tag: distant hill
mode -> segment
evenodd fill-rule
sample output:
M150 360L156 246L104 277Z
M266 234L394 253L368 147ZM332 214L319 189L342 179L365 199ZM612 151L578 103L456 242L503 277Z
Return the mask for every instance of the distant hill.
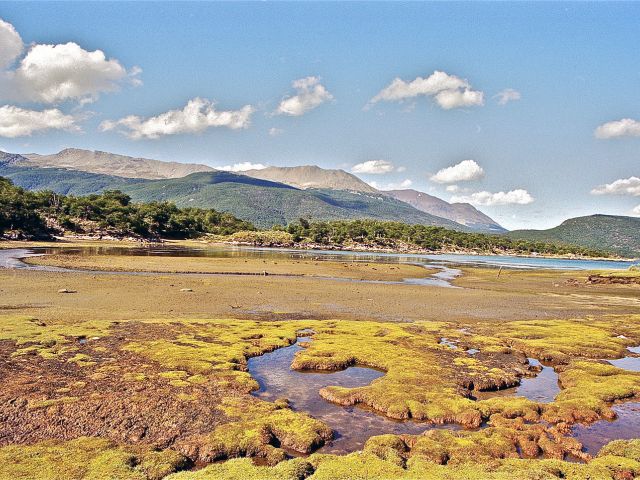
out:
M510 232L506 235L512 238L541 241L556 241L600 249L606 249L627 257L640 257L640 218L606 215L592 215L590 216L578 217L566 220L559 226L546 230L518 230Z
M383 192L394 198L409 204L417 209L430 214L449 219L456 222L464 225L474 230L489 233L503 233L507 231L493 219L478 210L470 204L466 203L449 203L437 197L418 191L411 189L395 190Z
M141 158L137 158L105 152L68 148L57 153L48 155L30 154L21 155L26 160L21 162L19 166L26 166L42 168L63 168L88 172L132 178L160 179L165 178L180 178L195 172L212 171L216 170L205 165L163 161Z
M243 171L242 174L257 178L278 182L293 186L302 189L311 189L309 188L340 190L371 193L379 193L376 189L366 183L354 175L339 169L324 169L317 166L309 165L307 166L281 167L269 167L264 169Z
M67 194L84 195L110 189L119 189L130 195L136 201L166 200L174 202L179 206L190 206L214 209L229 212L260 227L269 227L276 224L285 224L303 217L315 220L345 220L366 218L401 221L406 223L441 226L458 230L467 230L465 227L452 221L422 212L405 203L378 193L351 192L325 189L300 190L292 186L223 171L194 173L182 178L156 180L135 179L55 168L16 167L14 163L0 158L0 175L11 179L15 184L31 190L48 189Z

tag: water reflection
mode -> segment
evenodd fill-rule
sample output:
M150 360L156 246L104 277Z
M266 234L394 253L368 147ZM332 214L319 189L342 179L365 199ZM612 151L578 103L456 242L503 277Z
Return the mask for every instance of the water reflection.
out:
M370 368L352 367L337 372L295 371L290 368L295 353L303 349L298 343L310 341L309 337L301 337L296 344L248 360L249 373L258 381L260 388L254 395L265 400L273 401L279 398L287 398L293 410L305 412L329 425L335 433L335 439L319 451L326 453L345 453L361 449L368 438L375 435L388 434L419 434L430 428L439 428L458 429L455 425L437 426L417 423L410 421L402 422L389 419L371 411L358 407L343 407L324 400L318 393L321 388L332 385L351 388L368 385L385 373Z
M591 454L595 454L605 445L611 441L621 439L633 439L640 438L640 402L629 402L612 406L617 415L617 419L612 421L604 420L596 422L590 425L575 425L572 430L572 435L580 441L583 445L583 450Z

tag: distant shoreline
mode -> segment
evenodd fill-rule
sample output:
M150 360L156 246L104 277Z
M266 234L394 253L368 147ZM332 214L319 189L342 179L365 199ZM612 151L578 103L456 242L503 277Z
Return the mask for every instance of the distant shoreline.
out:
M196 246L211 245L231 247L268 248L270 249L281 250L287 249L303 251L308 250L353 252L366 253L432 255L454 255L487 256L519 258L607 261L614 262L638 262L638 258L626 258L617 256L607 257L597 257L568 254L563 255L535 254L528 255L511 252L482 252L475 250L454 249L436 250L431 250L415 248L397 249L357 245L329 245L310 243L298 243L291 245L261 244L246 242L201 239L181 240L162 239L158 241L151 241L132 238L127 238L80 236L69 236L65 237L56 237L55 241L8 240L0 239L0 249L9 248L20 248L56 246L86 247L108 245L133 248L141 247L167 245L182 246Z

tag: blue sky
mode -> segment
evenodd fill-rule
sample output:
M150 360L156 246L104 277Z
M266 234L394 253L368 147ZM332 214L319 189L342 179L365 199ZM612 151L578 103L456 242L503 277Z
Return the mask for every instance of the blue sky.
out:
M181 3L0 3L7 39L15 39L6 23L20 36L24 48L0 56L4 76L0 86L0 124L0 150L47 153L71 146L138 156L222 166L238 164L289 165L314 164L351 171L355 165L380 160L357 168L360 177L379 186L406 185L447 199L470 200L508 228L548 228L571 216L595 213L640 214L640 3ZM419 77L427 79L438 70L453 87L450 103L426 90L413 81ZM146 121L172 110L181 110L194 98L205 99L195 105L196 119L187 113ZM30 76L23 64L30 55L46 73ZM64 54L84 62L65 66L58 59L68 41ZM382 93L396 77L402 81L395 95ZM444 175L436 172L466 160L474 160ZM500 105L498 94L510 88L512 100ZM88 55L97 50L104 52L104 61ZM456 95L469 93L466 103Z

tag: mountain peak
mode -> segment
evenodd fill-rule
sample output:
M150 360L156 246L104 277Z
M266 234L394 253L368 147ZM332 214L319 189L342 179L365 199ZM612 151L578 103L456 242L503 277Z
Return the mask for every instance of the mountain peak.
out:
M150 159L133 157L100 151L95 151L76 148L66 148L55 154L46 155L30 154L25 155L31 166L37 167L60 168L131 178L158 179L176 178L183 177L192 173L206 171L216 171L211 167L200 164L173 162L167 162Z
M507 231L495 221L468 203L449 203L437 197L412 189L406 189L404 190L394 190L383 192L392 197L409 204L421 211L451 220L471 228L475 230L494 233L499 233Z
M380 193L375 189L357 177L343 170L337 169L325 169L316 165L302 165L304 166L282 167L277 167L273 166L258 170L249 170L241 173L252 177L282 183L302 189L322 189L341 190L370 193Z

